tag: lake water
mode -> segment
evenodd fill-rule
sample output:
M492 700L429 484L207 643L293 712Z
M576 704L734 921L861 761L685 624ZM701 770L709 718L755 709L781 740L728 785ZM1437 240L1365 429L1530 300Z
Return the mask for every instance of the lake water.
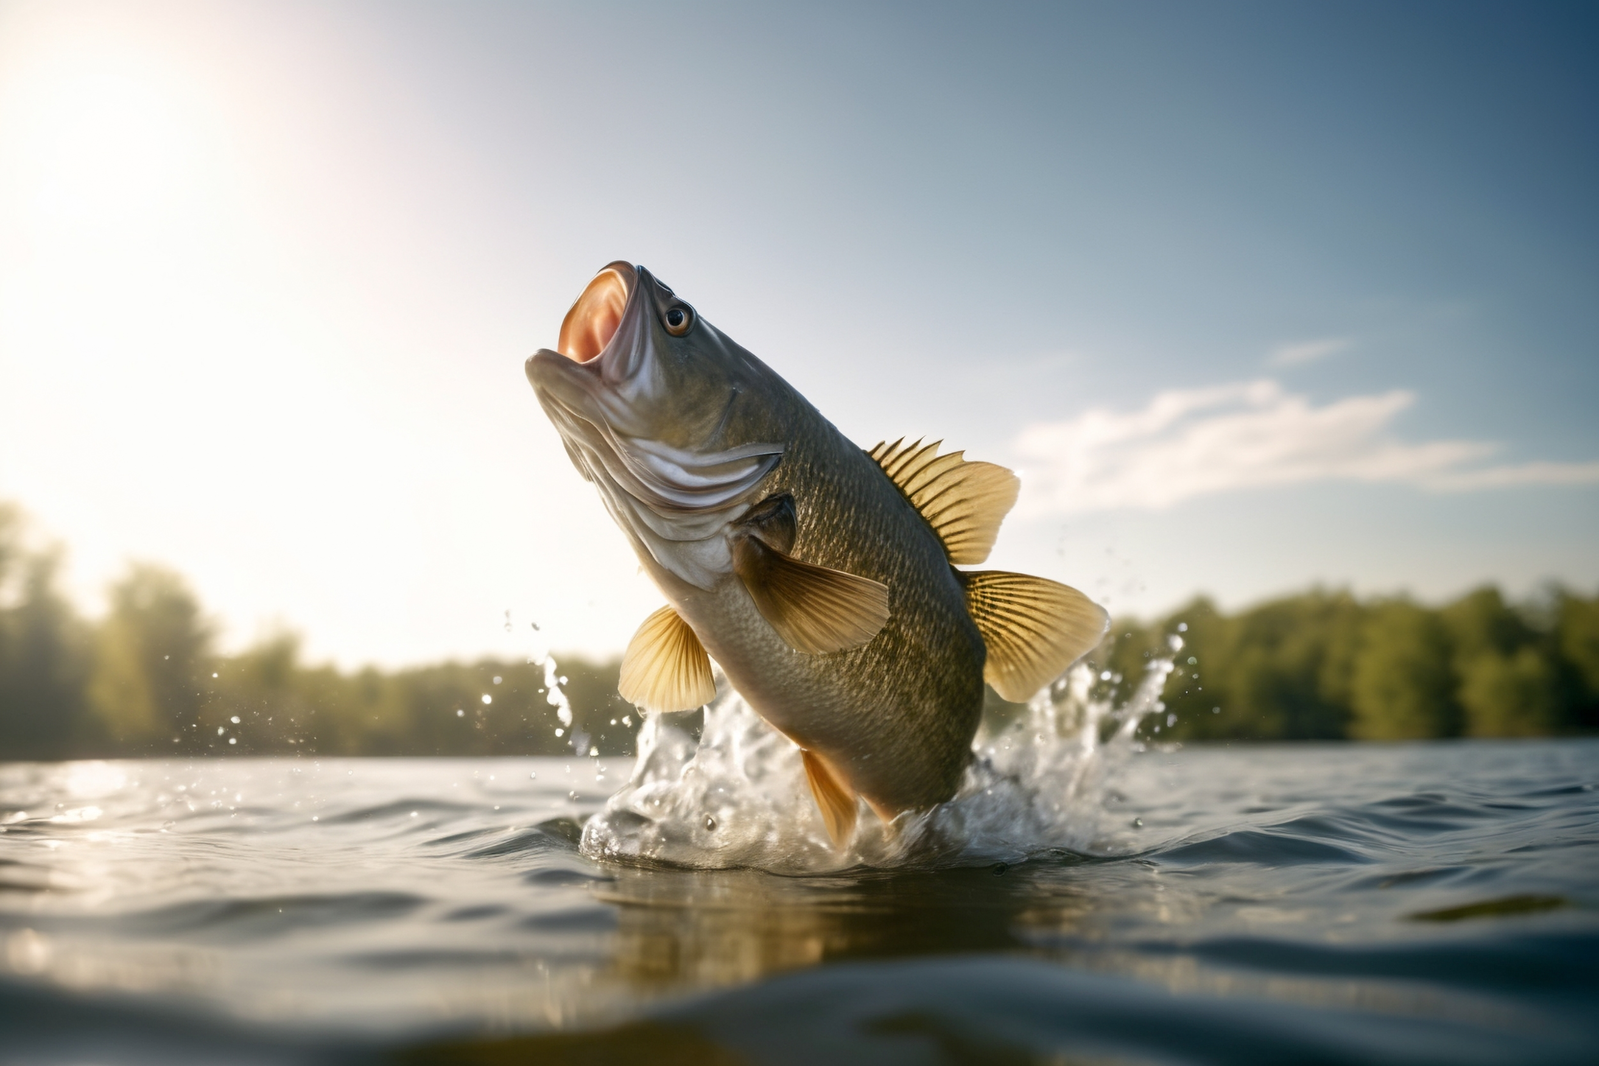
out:
M0 765L0 1064L408 1062L979 1063L1593 1063L1599 1052L1599 741L1569 740L1367 746L1310 744L1131 752L1076 794L1073 831L1027 849L968 810L961 840L920 864L869 842L844 870L801 819L786 836L808 838L783 871L671 868L588 857L580 828L628 779L632 760L225 759ZM650 829L656 859L716 855L720 830L738 859L778 868L769 817L723 796L722 823L699 839ZM640 849L640 817L615 812L592 823L587 851ZM744 815L767 828L738 837Z

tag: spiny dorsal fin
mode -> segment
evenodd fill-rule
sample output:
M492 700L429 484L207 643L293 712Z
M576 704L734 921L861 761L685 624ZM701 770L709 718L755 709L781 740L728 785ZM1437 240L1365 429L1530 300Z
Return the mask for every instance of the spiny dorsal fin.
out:
M809 750L800 749L808 782L823 819L830 839L835 846L841 846L853 832L857 817L856 795L841 783L824 760Z
M629 642L622 661L618 690L623 698L651 712L675 712L695 709L711 701L716 693L709 657L694 632L670 605L649 615Z
M862 645L874 638L889 618L888 588L879 582L847 573L801 562L752 537L745 537L734 543L734 570L742 580L760 612L789 645L799 651L814 654L840 651Z
M1000 696L1013 702L1025 702L1099 642L1108 627L1108 614L1078 590L1047 579L1002 571L979 571L959 574L965 585L968 609L985 642L987 653L984 677Z
M981 563L987 558L1005 516L1016 501L1020 482L1013 472L992 463L963 460L963 451L937 455L940 442L904 444L903 438L891 444L881 442L869 452L942 539L951 563L965 565Z

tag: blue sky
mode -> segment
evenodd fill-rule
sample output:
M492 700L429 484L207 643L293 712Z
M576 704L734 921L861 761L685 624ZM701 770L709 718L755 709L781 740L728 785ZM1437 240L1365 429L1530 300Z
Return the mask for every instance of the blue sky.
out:
M1203 590L1232 606L1318 582L1439 599L1492 579L1521 594L1552 578L1591 590L1599 580L1599 205L1599 20L1591 6L1434 4L673 5L12 3L0 3L0 489L72 548L71 584L88 607L128 557L163 560L188 574L236 646L275 624L303 630L313 655L389 663L521 649L523 620L555 646L615 651L658 600L540 414L520 371L597 267L616 257L643 263L798 386L858 443L924 433L1022 471L1025 491L992 562L1076 583L1119 611L1160 612Z

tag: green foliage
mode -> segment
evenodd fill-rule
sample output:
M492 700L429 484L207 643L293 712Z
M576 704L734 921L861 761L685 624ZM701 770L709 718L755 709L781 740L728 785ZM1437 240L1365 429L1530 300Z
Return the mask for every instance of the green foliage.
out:
M1454 736L1460 733L1460 711L1454 696L1455 680L1449 634L1438 614L1402 599L1378 604L1366 614L1354 660L1351 693L1351 736L1360 739L1391 740Z
M1591 730L1599 729L1599 597L1585 600L1562 590L1556 593L1554 640L1559 661L1565 668L1562 680L1564 717L1562 724L1567 728Z
M89 632L54 586L61 553L55 548L30 553L23 545L24 521L18 508L0 502L0 749L15 758L61 758L79 750L96 739L86 721L84 692L90 663Z
M56 587L60 549L28 547L21 511L0 502L0 760L148 754L500 755L629 754L640 715L616 693L619 664L559 656L560 689L571 703L572 724L561 723L540 665L489 659L386 671L370 668L348 672L303 662L297 635L272 633L239 655L217 655L212 625L181 576L155 565L135 564L110 590L110 610L96 625L81 620ZM1182 647L1165 687L1166 712L1147 720L1146 733L1161 740L1395 739L1534 736L1599 730L1599 600L1556 588L1531 605L1507 604L1497 589L1482 587L1436 610L1400 598L1360 602L1347 592L1316 589L1227 615L1203 597L1151 625L1122 619L1089 659L1106 689L1128 694L1181 628ZM991 725L1021 712L989 692Z
M1120 636L1105 654L1108 669L1132 682L1142 675L1149 661L1165 653L1165 639L1182 623L1184 645L1166 689L1166 704L1180 719L1176 728L1162 726L1163 734L1189 740L1274 739L1334 739L1346 736L1349 717L1350 666L1358 638L1362 610L1348 594L1318 591L1270 602L1233 616L1222 615L1210 601L1199 598L1160 623L1142 628L1136 623L1118 623L1111 631Z
M111 608L97 635L94 666L86 695L103 732L122 750L145 753L160 750L166 740L181 744L182 735L198 729L210 671L213 628L202 617L198 602L180 575L157 566L137 563L111 590Z
M1152 660L1167 653L1166 641L1182 627L1183 646L1165 690L1167 715L1150 717L1144 732L1162 740L1414 739L1457 736L1536 736L1599 730L1599 600L1556 589L1544 602L1510 606L1496 589L1483 587L1437 610L1400 599L1360 602L1347 593L1319 590L1271 601L1228 616L1202 598L1150 625L1121 619L1090 661L1125 698Z
M1453 648L1453 668L1459 681L1458 700L1464 714L1464 733L1473 736L1539 736L1560 730L1561 701L1558 654L1548 634L1540 633L1523 613L1506 604L1496 588L1478 589L1440 611L1440 617L1450 632Z

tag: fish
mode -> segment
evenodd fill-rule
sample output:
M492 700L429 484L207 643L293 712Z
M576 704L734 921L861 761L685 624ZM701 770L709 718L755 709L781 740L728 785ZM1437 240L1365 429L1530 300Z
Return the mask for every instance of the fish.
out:
M599 270L562 320L555 350L541 348L525 361L526 376L578 472L591 483L667 603L643 621L624 651L618 691L649 714L694 710L716 696L712 658L753 710L794 743L828 835L837 847L851 838L864 805L888 824L906 812L925 811L954 797L971 760L988 682L1003 698L1023 703L1098 644L1109 625L1107 612L1080 591L1048 579L1003 571L964 569L985 561L1021 484L1009 469L905 438L863 449L849 440L781 376L710 323L644 267L617 260Z

